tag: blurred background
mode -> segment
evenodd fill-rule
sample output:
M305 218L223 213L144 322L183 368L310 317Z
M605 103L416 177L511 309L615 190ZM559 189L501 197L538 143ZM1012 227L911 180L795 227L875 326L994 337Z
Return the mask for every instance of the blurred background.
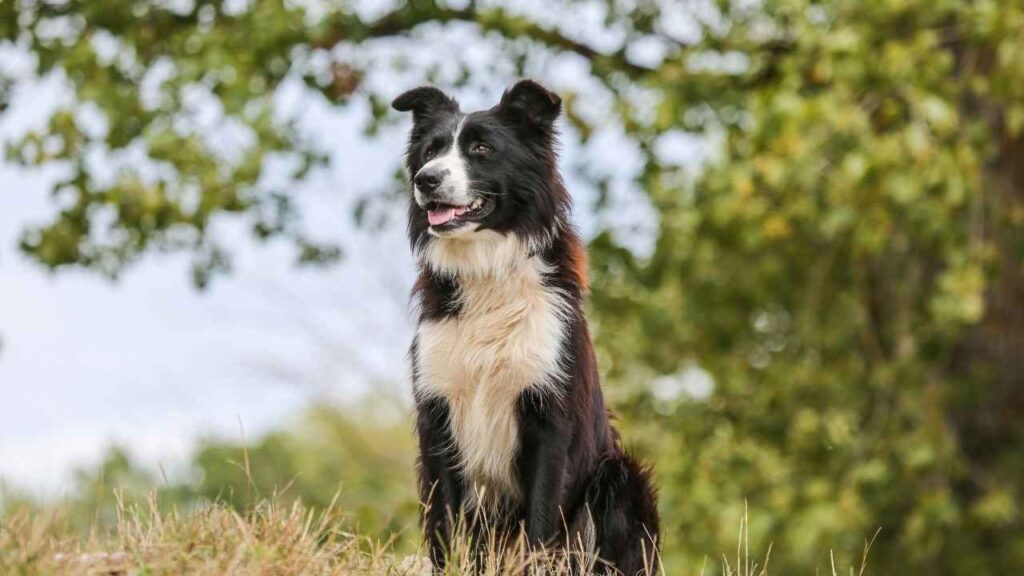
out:
M771 550L773 573L827 573L832 551L839 565L858 565L865 541L880 531L868 559L871 573L1004 574L1024 572L1024 6L1011 0L727 1L585 0L416 2L280 0L2 0L0 4L0 384L0 514L22 507L67 506L81 528L116 523L114 489L135 499L159 487L162 505L183 509L219 499L243 510L274 495L324 508L337 493L356 530L412 550L417 543L413 437L405 355L412 329L408 295L414 272L405 237L401 157L409 119L388 109L392 96L426 82L456 94L465 110L487 107L517 78L533 77L563 95L561 166L576 201L576 223L590 243L591 317L607 397L631 446L651 459L660 488L667 574L716 573L718 555L735 549L740 520L748 509L751 550Z

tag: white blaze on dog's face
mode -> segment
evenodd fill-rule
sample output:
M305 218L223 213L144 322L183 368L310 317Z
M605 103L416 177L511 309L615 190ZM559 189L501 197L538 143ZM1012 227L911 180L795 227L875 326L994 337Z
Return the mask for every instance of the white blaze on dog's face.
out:
M490 109L464 114L454 100L433 88L418 88L402 94L392 104L398 110L413 112L413 124L406 155L406 166L413 185L409 214L409 229L414 248L419 255L449 252L448 248L467 243L504 244L505 240L529 247L527 252L549 239L567 204L556 167L554 122L560 112L560 99L534 82L524 80L505 93L498 105Z
M555 383L566 375L560 362L572 310L563 290L545 283L554 270L541 253L567 210L568 200L555 166L553 122L559 110L559 99L532 81L517 83L493 109L463 115L454 101L432 88L417 88L395 99L395 109L413 111L414 121L405 162L413 183L409 213L409 237L427 276L440 275L457 278L457 312L419 322L414 356L415 392L418 398L443 397L449 406L449 428L460 458L460 469L468 484L511 502L522 497L515 466L519 439L518 402L526 390L545 390L543 397L561 401ZM478 499L468 495L467 503Z
M466 120L463 116L456 126L447 148L441 151L429 150L425 153L431 157L414 175L414 199L419 206L427 209L427 218L430 226L428 233L440 237L451 237L458 236L477 230L478 224L472 221L450 229L447 226L458 218L464 218L468 212L480 208L483 199L473 194L466 161L460 150L459 137Z

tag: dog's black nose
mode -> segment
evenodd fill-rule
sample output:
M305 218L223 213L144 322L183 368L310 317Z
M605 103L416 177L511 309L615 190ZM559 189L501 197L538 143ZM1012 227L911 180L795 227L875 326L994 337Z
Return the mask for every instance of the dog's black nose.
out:
M421 192L425 194L430 193L437 189L443 180L444 175L444 171L433 168L426 170L422 170L415 176L414 181L415 185L419 188Z

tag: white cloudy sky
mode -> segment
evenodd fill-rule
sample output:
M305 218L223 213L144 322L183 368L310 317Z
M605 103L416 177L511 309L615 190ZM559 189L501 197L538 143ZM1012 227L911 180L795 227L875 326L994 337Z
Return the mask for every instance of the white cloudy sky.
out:
M364 391L368 385L397 384L403 380L403 350L410 331L405 294L413 269L400 228L368 235L352 227L349 207L355 194L388 185L403 135L396 129L369 146L361 136L358 120L365 111L357 108L343 115L325 113L314 119L333 134L331 147L339 152L332 168L296 192L312 216L312 225L344 242L349 255L342 265L328 270L296 270L286 246L256 245L230 226L224 230L237 257L235 273L201 294L190 285L185 257L150 256L115 282L75 269L51 275L17 251L17 237L26 224L45 220L53 211L47 195L53 172L23 170L0 163L0 448L0 475L16 483L46 491L60 490L72 465L93 462L111 442L124 443L149 462L181 459L198 434L252 435L293 415L305 402L326 397L341 399ZM31 124L32 117L41 117L60 89L51 83L28 87L0 123L0 134L11 136L11 124Z
M294 190L312 229L341 241L348 255L341 265L325 270L295 270L288 249L279 245L257 245L229 225L223 232L234 250L236 270L201 294L189 283L186 258L158 255L147 257L115 283L78 269L49 274L17 251L17 237L25 225L46 220L54 208L46 194L54 172L26 170L0 162L0 478L39 494L51 495L68 489L68 472L75 466L93 464L111 443L127 445L142 461L172 469L184 462L196 437L209 434L248 438L287 421L309 402L350 399L383 388L405 390L405 351L412 329L407 303L414 270L401 226L372 233L356 229L350 217L353 199L389 186L404 143L404 125L398 125L369 141L361 131L368 110L359 102L344 111L331 110L318 99L296 88L282 96L281 107L296 114L333 154L332 167ZM650 212L627 176L638 167L636 154L611 125L581 149L570 135L564 139L563 167L585 160L614 176L613 209L600 219L589 213L594 191L567 174L578 206L577 221L587 235L606 225L622 228L621 239L643 251L651 235L634 231L634 225L652 221ZM0 118L0 143L40 124L48 111L68 95L56 80L23 84L11 109ZM583 63L569 59L545 61L535 75L559 88L587 89ZM434 55L464 50L473 32L455 29L433 39ZM461 95L466 110L490 105L498 98L504 79L497 79L493 86ZM414 80L379 72L369 78L376 91L397 94ZM683 158L693 157L693 143L675 139L665 153ZM481 49L478 60L483 68L494 55Z

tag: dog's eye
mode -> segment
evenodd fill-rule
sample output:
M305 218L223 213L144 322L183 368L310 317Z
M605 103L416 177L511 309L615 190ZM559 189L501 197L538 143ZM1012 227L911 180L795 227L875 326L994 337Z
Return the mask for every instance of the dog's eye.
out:
M426 160L430 160L436 156L436 150L432 148L429 148L425 151L424 156Z
M471 149L471 153L479 155L484 155L488 154L494 150L486 144L480 143L476 143Z

